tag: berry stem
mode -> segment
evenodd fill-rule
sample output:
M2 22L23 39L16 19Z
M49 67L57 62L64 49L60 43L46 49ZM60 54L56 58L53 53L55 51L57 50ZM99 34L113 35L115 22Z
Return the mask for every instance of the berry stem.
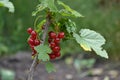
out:
M51 22L51 18L50 14L47 14L46 20L45 27L42 37L42 41L41 44L44 44L45 42L46 36L48 32L48 27L50 26ZM37 54L34 59L31 66L30 65L30 69L28 75L28 80L33 80L33 76L35 69L35 68L38 63L37 64L38 57L37 59L38 55L39 54Z
M37 22L40 18L41 17L43 16L39 16L35 19L34 24L34 29L37 25Z

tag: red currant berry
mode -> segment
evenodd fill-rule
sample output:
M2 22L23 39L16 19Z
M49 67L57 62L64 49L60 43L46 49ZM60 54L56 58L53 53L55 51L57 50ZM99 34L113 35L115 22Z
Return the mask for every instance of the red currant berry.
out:
M58 35L58 38L62 39L63 37L64 39L64 34L65 36L64 32L60 32Z
M36 53L32 52L32 56L36 55L34 54Z
M32 28L28 28L27 31L30 35L33 30Z
M37 52L35 49L33 49L32 56L34 56Z
M54 46L56 47L52 48L53 52L59 52L60 51L60 47L58 46Z
M51 31L47 34L49 35L54 32L52 31Z
M33 51L34 50L34 46L32 45L30 45L30 47Z
M60 44L58 43L56 43L56 46L60 46Z
M36 31L32 31L31 34L32 37L36 37L37 35Z
M58 53L54 53L56 57L60 57L61 56L60 52L56 52Z
M57 45L53 42L51 42L50 45L51 48L55 47Z
M30 36L31 39L34 40L36 39L36 36Z
M57 57L53 54L49 54L50 59L55 59Z
M52 39L50 38L48 38L48 42L51 43L52 41Z
M32 51L32 56L35 56L37 54L33 52Z
M60 43L60 39L59 38L55 38L54 41L56 44Z
M33 46L34 44L34 40L32 40L31 37L28 41L29 44Z
M41 45L40 44L40 40L35 40L35 43L34 41L35 46Z
M33 51L34 53L38 53L37 52L34 48Z
M56 33L52 32L50 32L49 35L50 38L55 39L56 37Z

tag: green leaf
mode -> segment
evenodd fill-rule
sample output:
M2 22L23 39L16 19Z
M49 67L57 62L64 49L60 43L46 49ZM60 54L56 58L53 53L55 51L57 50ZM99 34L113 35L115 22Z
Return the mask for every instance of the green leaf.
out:
M42 54L42 52L38 54L38 59L44 61L48 61L49 59L49 55L43 52Z
M103 36L102 36L98 33L92 30L86 29L81 29L81 31L79 33L81 34L79 35L75 33L73 35L77 42L78 43L80 44L83 49L87 51L91 51L92 48L96 53L98 55L105 58L108 58L108 54L107 53L102 47L103 44L105 44L105 40Z
M4 6L4 4L0 3L0 6Z
M47 62L45 66L48 73L53 72L57 71L56 70L54 66L51 62Z
M38 59L44 61L49 61L49 57L48 53L52 52L51 51L51 50L48 45L40 45L36 47L35 48L35 49L38 53Z
M7 7L9 10L9 12L14 12L15 8L14 10L14 5L12 4L13 3L8 0L0 0L0 6Z
M38 5L35 11L33 11L32 16L36 16L37 13L47 8L51 10L49 11L56 12L57 12L57 7L56 7L54 2L56 1L54 0L38 0L42 3Z
M60 10L60 14L62 14L64 16L72 16L79 17L83 17L81 14L74 10L69 7L69 6L58 0L59 1L57 1L59 5L63 6L65 9Z
M59 24L60 29L59 27L60 31L62 31L66 33L66 36L63 41L70 40L68 39L73 39L73 35L72 35L75 31L76 33L77 28L76 30L76 26L75 22L72 21L72 20L64 18L60 19L59 22L60 26Z
M46 21L45 19L41 21L37 26L37 28L41 29L41 28L44 24Z
M36 16L37 13L45 9L47 7L43 4L38 4L35 11L32 12L32 16Z
M57 12L57 9L54 2L56 0L46 0L47 2L47 7L50 8L50 11Z
M76 32L76 26L75 22L74 22L69 19L68 22L65 23L66 26L65 26L67 30L68 33L72 33Z
M79 35L75 33L74 32L73 36L76 40L78 44L79 43L80 44L82 48L86 51L91 51L91 47L79 36L81 35Z
M45 24L46 20L45 19L43 20L39 23L38 22L37 29L38 34L42 29L43 25Z
M62 9L58 12L63 16L74 17L76 17L68 11L64 9Z

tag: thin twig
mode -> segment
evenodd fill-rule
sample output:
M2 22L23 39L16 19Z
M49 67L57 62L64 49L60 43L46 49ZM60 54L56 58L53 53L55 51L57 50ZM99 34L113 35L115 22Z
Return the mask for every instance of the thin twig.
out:
M42 41L43 39L42 44L46 43L45 42L46 36L48 31L48 27L49 27L51 22L50 19L50 14L48 14L46 18L46 22L44 26L45 26L45 28L43 32ZM33 61L29 71L28 78L27 80L33 80L33 76L37 62L38 57L37 59L38 55L36 55Z

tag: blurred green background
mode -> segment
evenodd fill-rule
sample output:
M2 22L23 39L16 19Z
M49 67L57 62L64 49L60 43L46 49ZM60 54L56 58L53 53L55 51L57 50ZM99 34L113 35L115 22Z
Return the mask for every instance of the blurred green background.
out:
M84 18L76 19L75 20L79 29L84 28L88 28L96 31L100 33L105 37L107 41L105 46L104 46L107 51L108 51L110 58L111 59L116 60L120 60L120 0L74 0L76 1L70 0L61 0L70 6L74 9L81 13L81 14L85 16ZM8 12L8 9L4 8L0 8L0 56L1 56L5 54L12 54L20 50L29 50L29 48L26 41L27 41L28 36L29 36L26 31L27 28L33 26L33 22L35 18L31 16L32 11L35 10L36 5L38 4L38 0L9 0L12 1L15 7L15 13L13 14ZM66 52L71 52L71 48L76 47L73 52L80 51L79 45L76 46L72 44L69 44L69 40L67 43L70 47L65 49Z

